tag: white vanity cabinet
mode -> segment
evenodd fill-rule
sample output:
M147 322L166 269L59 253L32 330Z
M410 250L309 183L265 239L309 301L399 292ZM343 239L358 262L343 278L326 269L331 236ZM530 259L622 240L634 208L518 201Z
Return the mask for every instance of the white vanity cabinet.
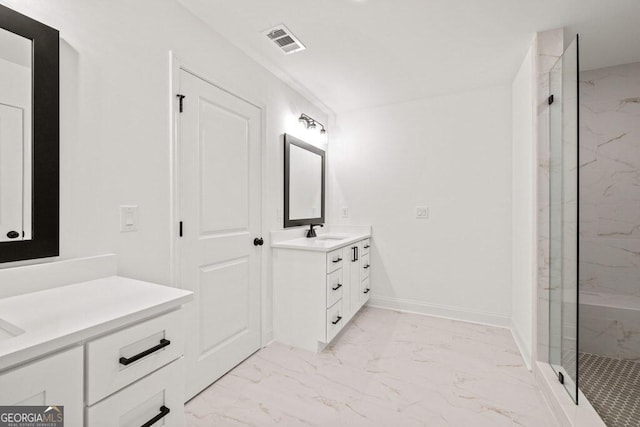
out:
M330 243L312 239L305 240L299 239L273 244L273 272L274 282L273 299L274 337L276 341L315 352L321 350L332 340L367 301L369 293L369 254L370 240L365 234L364 238L345 238L343 244L336 238Z
M183 357L185 345L182 304L193 299L190 292L115 276L97 280L4 299L0 299L0 309L5 323L13 325L12 331L23 331L0 341L0 405L55 405L64 407L64 420L66 426L136 426L147 425L184 426L184 386Z

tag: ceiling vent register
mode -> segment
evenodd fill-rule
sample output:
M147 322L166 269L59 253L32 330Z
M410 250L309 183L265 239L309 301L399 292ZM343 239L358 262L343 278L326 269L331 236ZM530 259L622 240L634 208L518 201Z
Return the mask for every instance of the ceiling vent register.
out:
M282 50L285 54L289 54L307 49L298 38L292 34L290 30L283 25L279 25L264 32L264 33L268 38L275 43L278 48Z

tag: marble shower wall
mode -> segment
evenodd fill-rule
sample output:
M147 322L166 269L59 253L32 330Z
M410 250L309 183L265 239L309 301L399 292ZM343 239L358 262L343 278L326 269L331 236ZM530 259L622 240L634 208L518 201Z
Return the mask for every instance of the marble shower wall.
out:
M581 135L580 148L580 227L580 285L581 293L627 295L640 296L640 63L636 63L582 72L580 90Z
M582 72L580 76L581 115L580 168L580 292L581 296L580 319L581 351L617 358L640 360L640 63L635 63Z

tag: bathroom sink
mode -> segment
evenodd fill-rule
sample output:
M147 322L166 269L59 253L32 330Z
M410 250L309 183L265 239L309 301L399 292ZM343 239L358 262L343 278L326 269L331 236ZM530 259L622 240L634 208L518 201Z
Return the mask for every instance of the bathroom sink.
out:
M22 334L26 331L2 319L0 319L0 341L6 340Z
M323 235L317 236L317 239L320 240L342 240L348 237L349 236L337 234L325 234Z

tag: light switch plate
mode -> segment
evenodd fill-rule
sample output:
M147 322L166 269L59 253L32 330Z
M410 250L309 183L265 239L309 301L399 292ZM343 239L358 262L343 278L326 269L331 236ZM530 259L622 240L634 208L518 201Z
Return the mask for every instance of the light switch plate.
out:
M134 205L130 205L124 206L120 206L120 232L127 232L136 231L138 228L138 206Z
M429 215L429 211L428 207L423 206L419 206L417 207L416 208L416 218L423 219L428 219Z

